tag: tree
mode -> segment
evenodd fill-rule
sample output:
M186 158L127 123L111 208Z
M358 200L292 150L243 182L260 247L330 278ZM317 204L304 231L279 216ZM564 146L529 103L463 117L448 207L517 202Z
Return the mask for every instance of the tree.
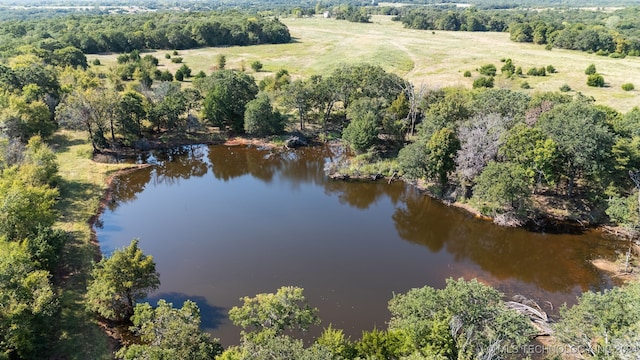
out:
M352 119L348 126L343 130L342 138L348 143L351 148L357 152L365 152L372 146L373 146L378 136L378 123L379 121L377 113L374 108L361 108L356 111L354 106L349 109L354 109L351 113Z
M246 105L249 101L253 100L258 93L258 89L253 78L245 73L228 70L222 70L213 73L210 77L199 79L195 82L196 88L200 90L205 96L203 104L203 112L207 120L214 126L218 126L222 128L226 126L230 127L234 131L240 133L244 131L244 116Z
M443 128L434 133L427 143L427 147L429 154L427 165L427 169L429 176L438 179L443 192L447 182L448 176L455 168L455 157L456 153L460 148L460 143L453 130L447 128Z
M21 241L37 234L40 227L48 227L52 225L56 216L54 208L55 200L59 195L57 189L53 189L46 185L31 184L25 180L31 180L23 177L26 174L21 174L19 169L14 168L4 171L0 180L0 236L6 236L7 240Z
M269 98L267 94L261 93L254 99L247 103L244 118L244 131L250 135L263 136L282 133L284 130L284 118L278 111L274 111Z
M154 309L149 303L137 304L131 319L133 323L131 331L141 339L141 344L134 344L124 347L118 351L117 356L125 360L146 359L180 359L203 360L213 359L222 352L222 348L217 339L212 339L209 334L200 330L200 311L196 303L186 300L181 308L175 308L164 300L160 300Z
M297 79L286 86L283 96L283 102L286 107L295 110L298 114L300 126L300 130L303 130L305 121L307 121L308 113L311 110L313 98L312 91L308 82L300 79Z
M591 292L585 292L579 298L577 304L569 308L564 304L560 310L560 320L554 327L557 338L581 355L596 359L608 358L625 359L631 354L637 354L633 350L640 342L638 335L640 328L640 307L636 304L640 303L640 284L633 283L624 287L617 287L597 293Z
M42 137L47 138L52 135L56 128L56 124L51 118L49 107L42 101L28 101L25 97L9 96L9 106L0 111L0 133L12 138L16 137L21 139L21 141L25 142L34 135L39 135ZM25 88L30 87L28 84Z
M57 307L54 290L49 281L50 274L46 271L37 269L24 246L14 242L7 242L0 237L0 305L0 357L10 359L14 358L31 359L43 357L51 329L46 325L52 323L54 314Z
M244 304L240 307L233 307L229 312L229 318L236 326L240 326L244 329L250 328L254 331L258 332L269 330L272 334L277 335L281 334L286 330L298 330L305 331L312 325L317 325L320 321L317 315L317 309L310 307L303 295L303 289L298 287L289 286L279 288L276 293L261 293L252 298L248 297L244 297L240 299Z
M255 72L259 72L262 70L263 66L263 65L260 61L256 60L257 61L253 61L250 65L253 71Z
M217 58L217 64L218 70L224 70L226 66L226 56L222 54L219 54Z
M462 180L466 185L470 185L481 172L488 163L496 158L497 153L503 133L507 130L507 125L511 120L496 114L486 114L488 115L476 116L460 127L458 135L461 145L461 147L456 156L457 171Z
M133 315L135 302L147 296L148 292L158 288L160 284L159 277L152 256L146 256L138 246L138 240L134 239L128 247L116 250L109 258L104 258L96 264L91 273L92 278L89 283L87 290L87 303L88 309L107 319L119 321L126 321Z
M568 178L568 195L572 197L575 179L580 176L593 180L601 179L613 166L611 152L614 138L605 121L605 113L587 102L578 100L568 104L561 104L542 114L537 124L542 131L555 142L558 148L559 156L563 168L561 173Z
M494 289L475 280L470 281L447 279L445 289L439 290L429 287L413 289L404 294L395 295L389 302L389 309L392 315L389 325L389 330L402 330L409 340L415 350L435 356L444 356L448 358L493 358L510 348L522 346L528 342L533 334L533 330L527 319L514 311L507 309L501 300L501 294Z
M493 215L499 214L505 211L520 213L528 208L528 202L530 194L528 178L524 169L519 165L508 162L501 163L497 162L490 162L482 172L476 179L476 184L473 189L473 200L479 204L483 212Z
M79 67L83 69L86 69L88 65L86 56L81 50L73 46L69 46L64 48L53 51L53 63L63 67L68 66L75 67Z

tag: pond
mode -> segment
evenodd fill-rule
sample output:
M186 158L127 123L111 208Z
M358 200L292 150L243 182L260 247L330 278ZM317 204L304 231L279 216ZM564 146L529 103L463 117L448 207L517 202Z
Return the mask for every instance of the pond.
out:
M590 260L597 258L613 259L624 250L625 243L605 238L595 230L577 234L547 234L502 227L475 218L464 211L432 200L404 182L350 182L329 180L324 174L324 163L342 155L337 147L317 147L279 151L237 146L187 146L168 151L148 154L139 160L154 165L117 177L113 183L113 197L98 223L97 234L104 255L128 245L132 238L140 238L140 248L155 259L162 286L147 299L153 304L162 297L179 307L186 298L196 301L201 308L204 327L226 346L238 343L240 330L227 320L227 311L240 303L239 297L274 291L283 285L302 286L311 305L318 308L322 324L311 334L319 334L323 325L341 328L354 339L359 338L363 330L383 329L390 318L386 303L395 294L426 285L442 288L447 278L476 278L510 296L520 294L545 304L545 310L552 312L546 301L557 307L564 302L575 302L575 297L584 291L612 287L611 278L593 267Z

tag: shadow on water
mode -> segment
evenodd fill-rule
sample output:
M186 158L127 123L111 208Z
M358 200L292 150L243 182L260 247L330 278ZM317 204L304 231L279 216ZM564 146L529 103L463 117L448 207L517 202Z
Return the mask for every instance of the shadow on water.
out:
M188 295L183 293L173 292L165 292L156 294L144 300L153 306L155 306L159 300L163 299L169 303L172 303L174 308L179 308L188 300L195 302L198 306L200 310L201 322L201 328L209 330L215 330L227 319L228 311L226 308L213 305L209 303L208 299L203 296L197 295Z

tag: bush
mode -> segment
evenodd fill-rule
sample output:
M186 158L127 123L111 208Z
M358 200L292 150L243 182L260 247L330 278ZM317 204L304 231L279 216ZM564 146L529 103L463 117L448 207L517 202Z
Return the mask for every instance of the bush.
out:
M552 74L552 73L556 73L557 72L554 66L552 65L548 65L546 68L547 73Z
M626 84L622 84L622 89L625 91L630 91L634 90L635 87L634 86L632 83L624 83Z
M184 80L184 76L183 72L179 69L178 69L175 74L175 80L178 81L182 82Z
M473 83L473 87L474 89L481 88L493 88L494 84L494 78L492 77L482 77L475 79Z
M183 59L182 57L173 57L171 60L172 63L182 63Z
M472 76L471 71L468 70L464 72L463 76L466 77L470 77Z
M531 87L529 83L525 81L526 82L524 82L519 86L523 89L531 89Z
M343 138L354 151L361 153L367 151L375 142L378 135L378 131L376 121L376 115L371 112L368 112L361 117L353 119L349 125L343 130Z
M587 83L588 86L597 87L604 87L605 83L603 76L599 74L593 74L588 76Z
M176 50L175 50L171 53L175 56L176 55L178 55L178 51Z
M497 71L497 69L495 65L491 64L488 64L484 65L478 70L480 74L488 76L495 76Z
M570 86L568 84L564 84L560 87L560 91L563 92L568 92L572 90Z
M173 75L167 70L165 70L161 72L159 78L160 81L173 81Z
M101 65L101 63L99 59L94 59L92 63L93 65L97 66Z
M261 93L255 98L247 103L244 115L244 129L248 134L258 136L263 136L282 133L284 130L284 117L277 111L274 112L268 95Z
M165 55L166 60L167 59L171 59L171 54L167 53Z
M591 75L596 74L596 68L594 64L591 64L586 68L585 73L587 75Z
M251 66L252 70L254 70L254 72L259 72L262 70L263 66L263 65L260 61L256 60L257 61L253 61L250 66Z
M527 72L527 75L532 76L538 76L538 69L534 68L530 68Z

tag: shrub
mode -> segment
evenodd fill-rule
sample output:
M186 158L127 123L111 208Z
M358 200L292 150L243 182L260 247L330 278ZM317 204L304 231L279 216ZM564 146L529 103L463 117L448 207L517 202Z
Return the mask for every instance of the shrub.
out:
M463 76L466 77L471 77L472 75L470 71L468 70L464 72Z
M166 52L165 57L166 59L170 59L171 58L171 54L167 53Z
M546 68L547 73L552 74L552 73L556 73L557 72L554 66L552 65L548 65Z
M538 76L538 69L534 68L530 68L527 72L527 75L532 76Z
M635 87L634 86L632 83L624 83L626 84L622 84L622 89L625 91L630 91L634 90Z
M175 80L182 82L184 80L184 76L183 72L179 69L178 69L175 74Z
M344 129L342 137L349 145L352 149L359 153L365 152L372 146L373 146L377 138L378 132L375 114L368 112L361 117L353 119L349 125Z
M594 64L591 64L586 68L585 73L587 75L591 75L596 74L596 68Z
M178 51L176 50L175 50L171 53L175 56L176 55L178 55Z
M101 63L99 59L94 59L92 63L93 65L97 66L101 65Z
M496 66L492 64L487 64L485 65L484 65L478 70L480 74L488 76L495 76L497 71Z
M494 84L494 78L492 77L480 77L476 79L475 79L473 83L473 87L474 89L479 88L493 88Z
M183 59L182 57L173 57L171 60L172 63L182 63Z
M605 82L603 76L599 74L593 74L588 76L587 83L588 86L597 87L604 87Z
M251 67L254 72L259 72L262 70L263 66L263 65L260 61L256 60L251 63Z
M609 55L610 58L624 58L625 56L625 55L620 53L614 52Z
M523 89L531 89L531 87L529 83L525 81L526 82L524 82L519 86Z
M572 90L570 86L568 84L564 84L560 87L560 91L563 92L568 92Z
M521 67L517 67L515 71L515 74L519 76L522 76L523 74L522 68Z

